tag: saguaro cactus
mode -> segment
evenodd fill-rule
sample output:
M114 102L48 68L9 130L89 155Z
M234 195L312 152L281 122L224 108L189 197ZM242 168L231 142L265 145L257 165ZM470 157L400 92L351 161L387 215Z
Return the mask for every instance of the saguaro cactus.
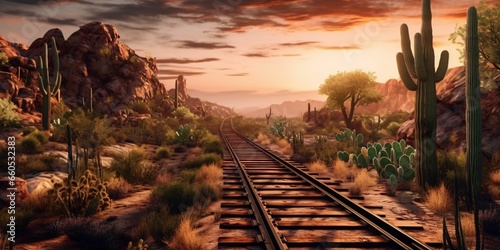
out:
M449 55L446 50L441 53L438 69L435 71L434 55L431 18L430 0L422 0L422 20L421 33L416 33L414 39L414 44L415 56L412 52L408 30L408 26L405 24L401 24L401 42L402 52L397 53L397 62L399 74L405 86L412 91L416 91L415 112L415 132L416 156L417 179L420 186L425 189L429 187L436 186L437 178L436 139L436 103L437 103L435 83L441 81L445 76L448 66Z
M307 122L310 122L311 118L311 107L309 102L308 105L308 118Z
M178 107L178 81L176 78L175 85L174 100L174 108L177 109Z
M51 37L51 44L52 48L51 50L53 63L53 67L52 78L49 74L48 45L45 42L44 47L43 54L37 60L37 70L39 74L38 80L39 84L39 88L41 93L43 97L42 106L42 124L44 130L49 130L50 128L51 103L50 103L52 95L55 95L59 90L61 83L62 77L59 71L59 59L56 45L54 37Z
M270 106L269 111L269 112L270 113L266 114L266 121L267 125L269 125L269 121L272 115L271 108Z
M478 24L476 8L472 6L468 8L467 17L465 47L466 51L465 56L466 92L466 140L467 144L466 153L467 178L468 192L468 204L469 208L472 206L474 210L474 215L476 230L476 249L480 249L480 241L477 205L477 198L479 194L481 186L481 174L482 170L481 161L481 149L482 133L480 97L479 55L478 34Z

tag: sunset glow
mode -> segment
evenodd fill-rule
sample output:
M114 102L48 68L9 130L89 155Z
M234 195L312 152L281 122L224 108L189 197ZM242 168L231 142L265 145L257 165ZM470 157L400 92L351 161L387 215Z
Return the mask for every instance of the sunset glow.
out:
M51 28L61 28L66 38L84 24L94 21L99 21L116 26L123 42L142 55L157 58L160 79L168 88L178 74L184 74L188 80L189 88L209 92L247 90L266 92L285 90L316 90L329 75L341 71L359 69L375 72L378 82L384 82L391 78L398 78L395 56L400 50L399 26L403 23L408 23L411 34L420 31L420 1L333 1L329 0L313 1L300 0L288 1L224 1L220 0L206 1L177 0L173 1L138 0L101 2L96 0L80 1L42 1L28 0L20 1L0 0L0 34L10 41L23 43L27 45ZM465 23L466 8L471 5L477 5L480 1L464 0L451 2L441 0L432 2L434 38L434 48L437 56L444 48L450 52L450 67L460 66L456 47L448 41L449 34L453 32L456 25ZM500 3L496 0L489 3Z

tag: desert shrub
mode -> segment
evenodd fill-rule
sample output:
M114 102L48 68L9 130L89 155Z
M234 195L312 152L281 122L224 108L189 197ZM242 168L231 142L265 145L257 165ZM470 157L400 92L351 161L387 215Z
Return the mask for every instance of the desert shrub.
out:
M214 153L218 154L222 156L223 154L223 149L221 141L217 138L214 138L206 140L202 143L203 151L205 154L210 153Z
M151 195L151 202L153 210L160 211L157 209L166 205L168 207L168 211L173 214L179 214L184 211L189 207L193 205L194 199L196 195L196 191L194 187L190 184L185 182L175 182L173 183L164 185L156 187L153 191Z
M53 215L59 214L62 212L61 207L57 200L56 200L55 196L46 191L42 192L30 193L29 197L19 202L19 206L28 208L38 215L42 214L46 214Z
M150 114L151 112L150 108L146 102L134 102L131 108L134 112L136 112L140 114Z
M207 129L210 133L215 135L219 133L220 123L221 125L222 119L223 118L213 116L211 115L207 115L207 116L199 118L197 121L199 125Z
M180 172L180 180L183 182L189 183L191 184L195 182L195 179L198 172L198 169L185 169Z
M16 112L17 106L8 99L10 98L0 98L0 127L6 128L7 127L19 127L20 125L20 121L19 116Z
M49 139L46 133L42 131L36 130L32 132L31 132L29 136L32 136L36 138L42 145L48 142L49 140Z
M172 116L178 120L181 124L190 123L192 123L196 118L196 116L186 107L182 106L180 107L179 107L172 112Z
M328 172L327 166L322 162L320 161L315 161L307 165L309 171L316 172L322 174L324 174Z
M428 209L438 215L443 216L447 214L451 210L453 206L453 200L444 183L441 183L441 185L435 188L431 188L426 195L425 200L425 204Z
M18 165L17 163L16 173L21 176L28 174L45 171L50 171L54 170L53 165L57 163L58 162L62 162L60 159L55 156L51 155L45 155L37 156L39 155L26 159L18 159Z
M366 169L361 169L356 176L355 176L353 185L349 188L349 193L353 195L358 195L369 189L367 188L376 184L376 178L370 176L367 171Z
M452 153L444 151L437 151L437 162L438 172L437 174L438 178L438 182L444 182L446 187L453 193L455 189L455 177L458 184L457 188L459 197L465 197L466 192L466 170L465 166L466 158L465 153ZM443 179L439 179L440 177L444 177Z
M195 207L200 208L205 208L206 206L210 204L210 202L215 201L221 198L221 189L217 184L203 183L202 185L198 184L196 188L197 194L194 199L194 203Z
M39 153L42 152L42 145L41 143L36 137L28 135L21 140L19 144L21 151L21 152L29 154Z
M87 170L76 180L72 180L69 185L66 181L62 183L58 182L54 183L54 188L52 192L56 195L57 199L64 209L64 213L66 217L85 217L90 216L107 208L110 204L110 199L107 193L106 187L107 183L103 183L93 174Z
M108 250L119 249L119 240L118 231L113 227L103 222L90 218L62 218L49 225L49 231L55 236L65 234L71 239L80 243L84 249L99 249Z
M386 129L391 136L396 136L397 134L397 132L401 126L402 125L396 122L391 122L387 127Z
M208 165L213 164L220 165L222 162L221 156L217 154L213 153L208 153L210 154L203 154L195 158L190 160L186 160L185 162L181 164L181 167L187 169L195 169L199 168L204 165Z
M382 117L381 118L382 121L380 125L381 128L385 128L387 129L389 125L393 122L395 122L399 124L401 124L409 119L410 115L410 113L402 111L398 111L387 114L386 116Z
M339 159L336 159L333 165L333 176L336 178L343 180L347 179L348 176L350 171L349 170L349 166L348 168L347 163Z
M166 121L160 119L154 118L148 118L146 119L142 119L138 121L136 126L128 125L122 128L128 139L140 143L145 143L157 145L159 146L168 142L167 133L172 130Z
M484 232L485 232L492 235L499 236L500 236L500 208L498 207L489 207L491 208L480 211L479 215L481 223L483 226Z
M221 184L223 174L222 170L223 169L215 164L208 164L210 165L205 165L200 168L196 173L194 180L195 183L202 183L211 184L215 186L222 186L222 182Z
M180 223L180 214L173 214L169 213L167 209L162 209L159 211L150 211L146 216L146 223L150 234L157 242L162 243L164 239L171 239L175 234L177 230Z
M203 242L197 233L195 228L193 227L191 219L187 218L183 218L180 222L178 229L176 233L172 239L168 244L169 249L188 250L198 250L203 249Z
M172 182L172 176L166 173L161 173L163 174L159 174L156 179L155 184L158 185L162 185Z
M9 59L6 53L4 52L0 52L0 65L4 65L8 63Z
M258 142L262 144L263 145L269 145L271 142L269 138L266 134L262 133L258 133L257 138L256 138Z
M166 159L171 157L172 155L172 153L168 147L160 147L156 150L155 155L155 159Z
M492 171L490 174L490 179L493 184L500 185L500 170L495 170L497 171Z
M146 154L143 150L131 150L127 156L120 155L115 158L111 163L111 169L115 171L117 177L122 177L128 182L132 184L149 184L154 182L156 178L156 172L154 166L147 164L143 163L143 159L145 158Z
M35 219L35 215L33 212L32 208L28 207L16 207L15 212L15 231L16 235L21 233L25 231L29 223L34 219ZM14 215L13 214L9 214L8 209L9 211L8 207L3 207L5 208L0 209L0 232L6 232L9 226L6 225L10 223L10 217Z
M32 126L27 126L23 128L23 136L27 136L31 133L38 130L36 127Z
M110 181L106 188L109 196L112 200L117 200L126 197L126 196L132 188L132 185L126 181L126 180L121 177L117 178L114 178Z

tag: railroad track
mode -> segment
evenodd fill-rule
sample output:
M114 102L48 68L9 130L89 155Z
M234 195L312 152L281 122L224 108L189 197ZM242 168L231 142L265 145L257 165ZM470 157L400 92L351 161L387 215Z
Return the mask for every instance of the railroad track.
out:
M219 237L218 244L219 249L319 249L342 248L397 249L432 249L401 230L410 229L416 224L393 226L381 218L330 187L337 184L327 178L307 173L303 166L297 166L275 155L237 133L232 125L231 121L226 120L221 124L220 133L226 145L223 168L224 174L223 199L221 206L221 217L220 228L226 232Z

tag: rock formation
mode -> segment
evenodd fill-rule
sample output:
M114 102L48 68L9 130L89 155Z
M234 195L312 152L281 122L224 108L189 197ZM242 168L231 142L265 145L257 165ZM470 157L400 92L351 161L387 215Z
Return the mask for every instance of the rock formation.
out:
M438 148L446 150L465 150L465 75L464 66L449 69L444 79L436 85L437 97L438 101L437 106L437 127L436 136ZM482 131L483 135L482 140L483 147L482 150L485 155L490 156L495 152L500 152L500 123L500 90L496 89L488 93L485 91L482 96L481 103L483 126ZM413 144L414 140L414 119L404 122L398 132L397 139L406 139L409 144Z
M60 70L62 76L61 91L61 96L64 102L71 108L83 106L83 97L88 105L91 87L93 92L94 112L116 116L122 111L130 108L134 102L152 100L156 95L174 97L157 78L158 71L155 58L143 58L121 41L117 30L114 26L98 22L93 22L85 25L65 39L60 29L52 29L46 32L44 36L33 41L29 48L24 45L7 41L0 35L0 51L6 54L9 59L7 65L0 65L0 98L8 97L25 112L30 113L40 109L41 99L38 88L36 64L34 59L41 55L44 44L54 37L59 50ZM235 113L230 109L206 102L190 97L187 92L186 82L182 81L179 85L180 100L182 104L187 105L193 113L201 114L221 114L231 115ZM173 103L167 98L161 104L166 112L173 108ZM49 58L50 66L53 59Z

